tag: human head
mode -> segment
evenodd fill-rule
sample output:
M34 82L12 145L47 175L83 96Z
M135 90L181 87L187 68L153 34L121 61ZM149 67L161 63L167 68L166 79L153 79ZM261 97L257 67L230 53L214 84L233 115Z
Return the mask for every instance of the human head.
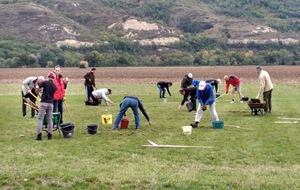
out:
M185 89L180 89L179 92L181 95L185 95L185 91L186 93Z
M93 74L95 72L96 68L92 68L91 71Z
M47 79L52 79L52 81L55 77L55 73L51 72L49 73L48 73L47 77L49 78Z
M204 81L200 81L198 89L202 91L203 90L206 88L206 82Z
M168 85L169 87L172 86L172 82L168 82Z
M256 69L257 73L260 73L262 70L261 66L257 66Z
M109 88L108 91L109 93L107 94L111 94L112 92L111 88L110 90Z
M188 73L188 75L186 75L190 78L194 78L193 77L192 73Z
M60 65L56 65L54 68L54 73L57 75L61 74L60 73L61 68Z
M42 76L39 76L37 79L37 83L39 84L45 80L46 79Z
M226 76L225 74L224 79L226 82L229 78L229 76L227 75Z
M216 79L217 83L221 83L221 79L217 78L219 79Z

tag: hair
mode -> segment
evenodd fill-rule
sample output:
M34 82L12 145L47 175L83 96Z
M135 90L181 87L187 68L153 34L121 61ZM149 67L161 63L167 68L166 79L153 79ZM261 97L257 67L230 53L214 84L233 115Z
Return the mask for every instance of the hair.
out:
M108 91L111 95L112 90L110 89L108 89Z
M262 69L259 65L258 67L257 65L256 70L261 71Z
M172 82L169 82L170 86L172 86Z
M93 71L97 69L95 68L90 69Z

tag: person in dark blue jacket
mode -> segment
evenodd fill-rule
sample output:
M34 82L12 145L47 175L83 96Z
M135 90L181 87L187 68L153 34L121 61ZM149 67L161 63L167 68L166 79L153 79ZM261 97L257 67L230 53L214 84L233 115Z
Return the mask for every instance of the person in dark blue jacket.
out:
M199 102L199 104L195 117L195 123L190 124L193 128L197 128L200 121L202 117L203 113L203 111L205 111L207 106L211 107L210 108L210 112L212 119L212 121L218 121L218 115L216 111L215 104L215 98L213 90L213 88L210 83L206 83L205 81L200 81L200 82L197 89L196 95Z
M165 98L165 93L167 89L167 93L168 91L169 96L171 96L171 94L169 90L170 89L168 88L172 86L172 82L169 82L161 81L157 83L157 86L159 90L159 97L161 98Z
M146 111L143 106L142 101L141 103L140 99L135 96L130 95L124 97L122 102L120 105L120 110L118 114L114 123L114 130L118 129L120 121L125 114L128 108L130 107L132 110L134 114L135 119L135 123L136 129L139 129L140 127L140 118L138 110L139 108L147 120L150 126L151 124L151 122L149 117Z

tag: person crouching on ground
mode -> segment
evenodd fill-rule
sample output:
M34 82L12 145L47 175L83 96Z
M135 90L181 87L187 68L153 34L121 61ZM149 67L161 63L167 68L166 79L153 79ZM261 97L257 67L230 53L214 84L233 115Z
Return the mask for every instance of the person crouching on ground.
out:
M132 109L135 119L135 123L136 129L139 129L140 127L140 118L138 110L139 108L147 120L150 126L151 124L151 122L149 117L142 103L138 97L130 95L124 97L122 102L120 105L120 110L118 114L114 123L114 130L118 129L119 125L120 122L129 107Z
M188 111L192 112L190 111L196 111L196 98L197 100L196 95L196 87L190 87L188 88L180 89L179 92L182 96L183 94L183 98L180 105L179 105L178 109L181 109L185 102L188 101L189 96L190 98L189 102L193 103L191 104L193 105L191 110Z
M48 75L48 80L44 81L39 84L39 88L43 88L43 92L41 96L41 100L40 102L38 118L37 131L37 136L36 140L42 140L42 128L43 120L46 113L47 120L48 126L47 124L48 132L48 140L51 140L52 138L53 126L53 118L52 120L53 114L53 97L56 90L56 87L53 81L55 77L55 74L52 72L51 71Z
M169 90L170 89L168 88L172 86L172 82L169 82L161 81L157 83L157 86L159 90L159 97L161 98L165 98L165 93L167 89L167 93L168 91L169 96L171 96L171 94Z
M190 124L193 128L197 128L200 121L202 117L203 113L203 111L205 111L208 105L210 108L210 112L212 119L212 121L218 121L218 115L216 111L215 104L215 98L212 86L204 81L201 81L197 89L197 98L199 102L199 104L195 117L195 123Z
M87 105L91 105L96 106L100 104L101 104L103 98L106 102L107 107L109 104L113 104L113 102L108 98L108 94L109 96L112 92L111 89L103 88L102 89L94 90L91 95L92 101L93 102L87 101L84 103Z

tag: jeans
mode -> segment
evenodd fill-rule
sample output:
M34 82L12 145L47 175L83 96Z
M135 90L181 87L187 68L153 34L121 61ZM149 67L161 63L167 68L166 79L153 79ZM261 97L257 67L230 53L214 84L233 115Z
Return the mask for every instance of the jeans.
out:
M63 99L59 99L61 100L53 100L53 112L59 112L60 116L59 115L60 121L59 119L59 124L63 123Z
M159 89L159 97L162 98L166 98L164 97L165 95L165 91L166 91L163 87L162 89L160 85L157 85L157 86Z
M114 129L117 129L122 118L126 112L129 107L132 109L135 119L135 125L136 127L140 127L140 118L138 110L138 101L134 99L130 98L125 98L121 104L120 111L118 114L114 123Z
M94 89L93 86L85 86L86 94L86 100L89 101L91 100L91 95Z
M43 133L42 132L42 130L43 120L46 113L47 119L47 125L48 133L52 134L53 130L53 104L51 103L47 103L41 102L40 104L38 116L37 134Z

